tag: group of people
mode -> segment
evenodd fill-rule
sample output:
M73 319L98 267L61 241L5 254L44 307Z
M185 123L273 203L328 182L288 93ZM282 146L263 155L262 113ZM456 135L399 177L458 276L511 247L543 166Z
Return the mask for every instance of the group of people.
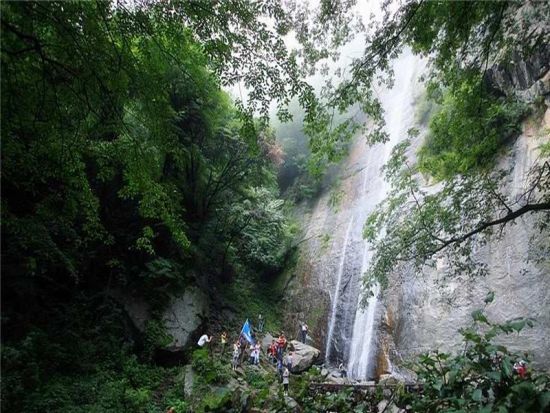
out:
M246 353L247 343L241 336L233 345L232 364L232 368L235 372L237 368L242 362ZM260 361L261 345L257 342L249 346L249 358L250 364L254 365L258 365Z
M277 340L273 339L267 350L268 357L271 363L276 364L277 372L279 379L283 384L285 395L287 395L288 389L289 376L293 365L293 358L294 354L291 350L285 355L288 346L288 342L283 332L281 332Z
M269 362L276 366L277 374L279 382L283 384L283 391L285 396L288 396L288 391L290 372L293 366L294 353L288 347L288 342L284 333L285 332L281 332L277 339L273 339L271 344L267 347L267 355ZM244 362L247 354L251 365L258 365L260 362L260 356L262 351L260 343L256 340L254 332L251 332L250 337L246 338L242 331L238 338L233 345L231 362L232 370L236 371L239 366ZM198 341L198 346L209 350L210 355L212 355L211 345L213 337L206 334L203 334ZM220 341L221 349L220 354L222 358L225 353L228 340L227 332L223 332L220 337ZM300 337L302 342L305 343L308 331L308 327L306 323L300 323ZM257 332L263 332L264 326L264 319L260 313L256 327Z

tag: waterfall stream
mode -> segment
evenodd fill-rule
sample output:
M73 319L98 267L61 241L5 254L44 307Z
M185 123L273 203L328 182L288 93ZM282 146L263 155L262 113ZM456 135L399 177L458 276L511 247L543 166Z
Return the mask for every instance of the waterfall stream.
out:
M376 337L380 321L378 297L380 293L380 287L376 284L372 286L367 308L362 308L359 304L362 298L360 293L362 276L368 268L372 254L367 244L362 238L362 228L368 216L384 198L390 189L382 174L381 168L388 160L393 146L407 137L407 131L414 125L414 102L419 90L418 77L424 63L410 52L406 52L394 61L395 78L394 87L380 92L379 97L385 112L386 130L389 136L388 142L363 149L359 161L363 169L362 183L355 196L354 205L350 212L349 222L341 252L334 290L328 328L326 355L327 362L343 361L347 363L349 377L362 380L375 377L378 348ZM355 292L344 292L342 285L343 277L354 284L348 289ZM351 243L357 244L358 248L348 248ZM345 263L358 263L355 265L345 265ZM355 273L347 274L346 271Z

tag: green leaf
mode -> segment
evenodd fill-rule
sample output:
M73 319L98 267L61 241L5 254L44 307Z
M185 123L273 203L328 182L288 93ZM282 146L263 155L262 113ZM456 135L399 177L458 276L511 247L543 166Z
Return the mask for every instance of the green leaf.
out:
M539 396L539 402L542 408L543 409L544 409L548 406L550 406L550 391L546 391Z
M505 377L511 377L512 373L512 365L509 360L509 358L505 358L502 362L502 371Z
M519 332L526 326L526 320L517 320L519 321L510 322L509 325L512 330Z
M483 310L479 309L474 311L473 311L471 315L473 319L473 320L487 324L489 324L489 323L486 317L483 313Z
M495 292L494 291L490 291L487 295L484 301L485 301L486 304L493 302L495 296Z
M480 389L476 389L472 394L472 400L479 402L480 401L483 399L482 390Z
M499 382L501 379L501 373L498 371L492 371L487 373L487 377L491 378L494 381Z

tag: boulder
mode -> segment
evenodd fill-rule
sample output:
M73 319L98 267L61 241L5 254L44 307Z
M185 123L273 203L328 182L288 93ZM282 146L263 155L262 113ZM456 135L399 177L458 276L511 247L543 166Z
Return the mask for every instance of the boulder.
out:
M191 340L198 338L203 332L199 330L208 315L209 303L207 295L194 285L186 289L180 296L172 296L168 305L162 316L161 320L165 330L173 339L165 348L161 349L164 353L172 353L181 352L187 347L193 344ZM147 323L152 320L151 312L151 308L143 297L133 296L127 293L120 291L112 291L111 296L123 306L128 316L137 330L142 334L146 333L147 327Z
M284 397L285 403L286 405L289 410L290 411L294 413L298 413L302 411L302 410L298 403L292 397L286 396Z
M173 297L169 305L162 316L162 321L167 333L173 338L172 342L167 346L166 350L173 351L181 351L186 347L191 344L191 340L202 333L198 331L208 314L209 305L207 296L201 290L196 287L191 287L186 289L183 295L178 297Z
M320 355L320 350L306 344L304 344L296 340L292 340L290 343L290 348L293 349L293 364L291 370L292 373L300 373L310 368L318 359Z
M399 409L396 405L392 403L387 400L383 400L378 403L377 408L378 413L383 413L381 412L388 413L400 413L401 409Z
M345 378L333 376L334 375L330 375L326 378L326 382L328 383L337 384L346 384L347 382Z
M390 374L382 374L379 379L379 384L382 385L392 385L390 386L397 385L403 383L404 383L404 381Z
M109 293L114 300L122 305L127 315L136 329L141 333L145 333L146 323L151 319L150 312L150 307L146 301L142 298L133 296L121 290L111 290Z

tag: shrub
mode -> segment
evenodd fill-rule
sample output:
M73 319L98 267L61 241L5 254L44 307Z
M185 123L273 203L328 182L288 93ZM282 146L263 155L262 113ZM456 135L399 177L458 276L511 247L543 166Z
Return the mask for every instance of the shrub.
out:
M197 374L197 382L200 384L223 384L228 382L230 377L229 366L221 363L220 361L209 356L207 349L198 349L192 352L192 368Z
M412 405L412 411L425 412L497 412L501 413L514 412L543 412L550 407L550 378L547 374L531 372L527 377L521 378L513 372L514 362L527 357L509 352L505 346L494 344L494 339L501 334L519 333L522 329L533 324L532 319L517 319L500 324L489 322L482 309L472 312L473 323L471 327L461 330L464 342L464 351L460 354L452 355L435 351L421 356L415 368L419 378L424 384L423 392L419 394L403 394L400 403ZM490 294L486 300L487 304L492 301L494 295Z

